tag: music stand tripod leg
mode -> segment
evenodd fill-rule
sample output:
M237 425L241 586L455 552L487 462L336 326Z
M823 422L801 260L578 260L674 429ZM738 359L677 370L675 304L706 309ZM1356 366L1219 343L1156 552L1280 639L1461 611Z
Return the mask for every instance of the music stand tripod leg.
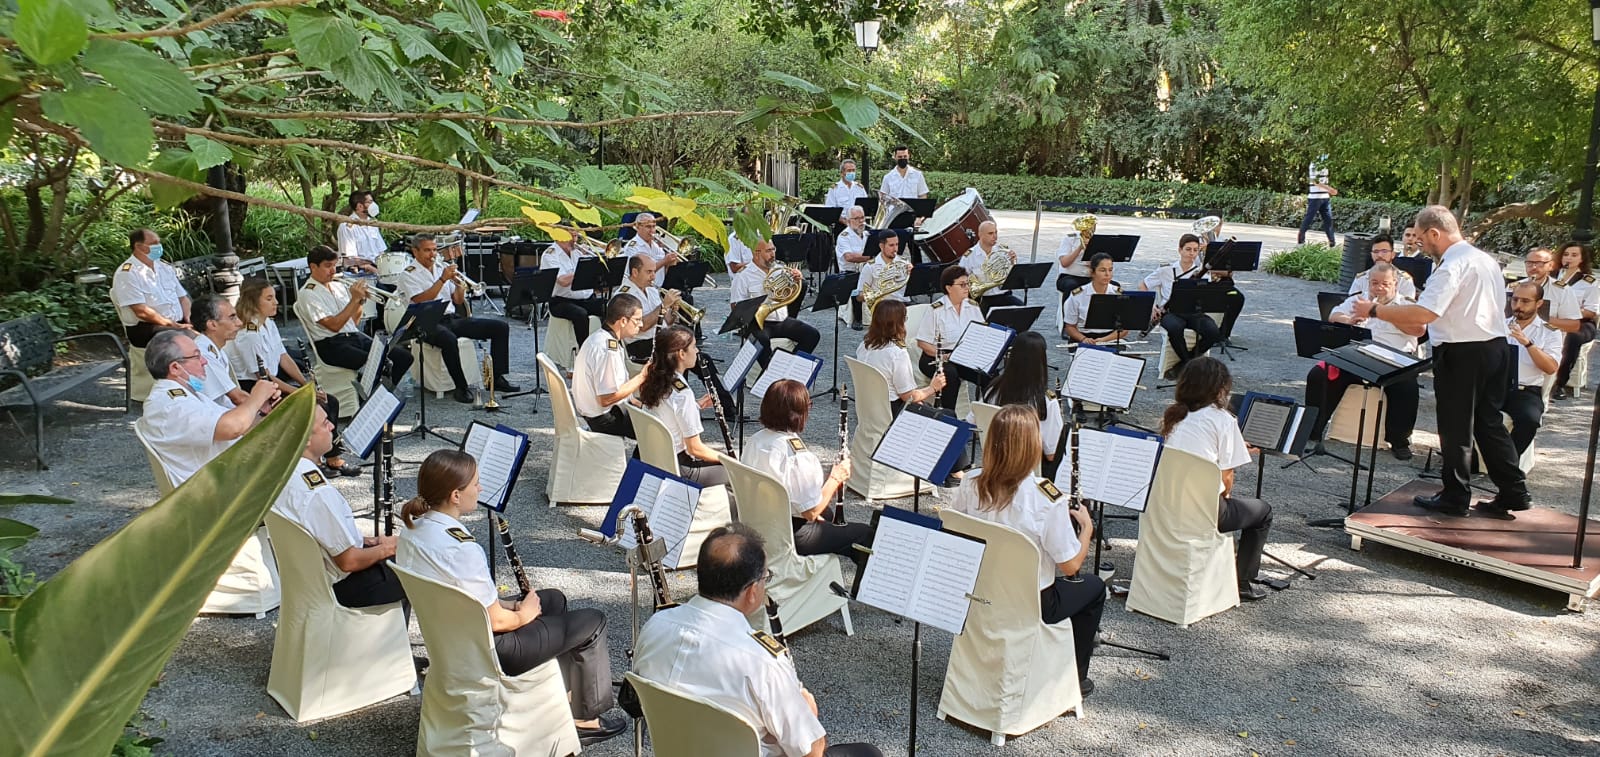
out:
M812 400L829 394L837 399L839 395L838 382L839 326L839 320L835 308L829 310L832 314L833 328L833 343L835 359L831 363L832 384L829 389L812 395Z

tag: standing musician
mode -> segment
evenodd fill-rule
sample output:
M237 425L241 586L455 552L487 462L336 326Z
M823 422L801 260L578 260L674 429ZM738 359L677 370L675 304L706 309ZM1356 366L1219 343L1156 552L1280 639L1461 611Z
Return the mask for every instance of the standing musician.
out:
M1402 249L1399 254L1404 257L1414 257L1423 254L1420 235L1414 223L1407 226L1403 231Z
M1168 447L1185 451L1216 464L1222 475L1217 518L1219 534L1239 531L1236 560L1237 587L1241 601L1256 601L1267 597L1266 591L1253 584L1259 572L1261 558L1272 522L1272 507L1262 500L1232 495L1236 469L1250 462L1252 450L1244 440L1237 419L1228 409L1232 385L1230 373L1224 363L1212 357L1199 357L1190 362L1178 376L1172 404L1163 412L1161 433Z
M1042 453L1036 409L1025 405L1006 405L992 419L984 442L982 467L968 473L948 505L953 510L1020 531L1038 548L1040 559L1035 583L1040 593L1041 619L1050 625L1071 619L1080 692L1086 697L1095 689L1088 673L1105 603L1105 584L1093 571L1081 572L1088 552L1083 546L1094 541L1094 524L1086 509L1068 499L1050 480L1032 473Z
M1545 412L1544 385L1548 377L1557 372L1562 340L1561 332L1538 315L1544 290L1536 283L1527 282L1516 286L1511 299L1513 314L1506 322L1508 343L1516 347L1515 388L1507 395L1503 410L1512 420L1511 437L1519 457L1532 444ZM1488 513L1498 516L1502 513Z
M1562 293L1552 299L1550 323L1565 333L1560 364L1551 398L1560 400L1569 398L1572 394L1568 387L1572 373L1580 356L1579 351L1583 345L1595 339L1597 314L1600 310L1600 289L1592 273L1592 249L1587 243L1569 242L1561 247L1560 272L1555 278L1554 287Z
M251 371L259 364L266 366L271 380L286 395L309 382L293 358L287 352L274 319L279 309L275 288L265 278L251 277L241 285L236 312L245 326L228 347L229 359ZM356 476L361 474L361 465L348 463L343 459L344 447L337 433L340 406L337 397L318 388L316 401L326 409L329 419L333 422L335 433L329 448L321 459L324 472L330 476ZM254 379L240 382L246 392L251 391Z
M1035 331L1019 333L1009 349L1002 372L985 387L980 396L980 401L996 406L1021 405L1033 408L1039 420L1042 455L1041 475L1053 481L1060 462L1059 452L1065 433L1065 426L1060 399L1048 386L1047 346L1044 337ZM975 416L969 412L968 423L976 422Z
M446 301L445 317L431 329L419 336L426 342L440 349L444 363L455 388L452 396L458 402L471 404L474 394L468 386L457 345L457 337L489 340L494 372L493 380L496 390L515 393L521 389L508 380L508 350L509 328L505 321L475 318L466 315L465 288L459 284L457 265L445 263L439 259L435 240L429 236L419 236L412 239L411 250L414 262L405 269L396 288L412 303Z
M1373 268L1380 264L1391 264L1396 256L1392 239L1386 234L1379 234L1371 240L1370 257L1373 265L1356 276L1351 285L1348 294L1361 296L1368 299L1372 298L1369 286L1369 278ZM1396 291L1399 296L1414 301L1416 297L1416 287L1412 276L1407 272L1396 268L1398 282ZM1548 251L1544 252L1548 257Z
M271 382L258 382L243 402L229 410L203 396L205 377L210 368L205 355L185 330L165 330L152 337L146 349L145 368L156 381L144 402L143 415L136 423L153 449L174 486L181 484L230 446L254 426L265 409L281 395Z
M739 238L736 232L729 230L727 250L724 259L729 275L736 275L746 268L750 263L752 256L752 249Z
M645 255L657 264L654 285L660 287L664 284L667 269L682 262L676 251L667 251L656 237L657 221L653 213L641 212L634 219L636 234L623 248L623 254L630 256ZM692 298L688 298L688 302L693 302Z
M516 677L552 659L558 660L569 689L570 708L582 745L589 746L625 732L628 721L618 713L609 713L614 704L605 614L597 609L569 609L567 597L556 589L541 589L518 601L501 600L483 548L479 547L458 518L477 510L480 488L477 463L471 455L455 449L433 451L423 462L417 474L418 496L405 503L400 514L405 526L399 535L395 558L399 567L461 590L484 606L494 638L495 651L504 675Z
M658 326L675 324L677 316L676 305L681 296L674 290L661 291L654 284L656 265L649 257L641 255L627 258L627 277L618 289L618 294L628 294L638 299L643 309L642 327L635 335L625 341L625 348L631 360L641 365L648 361L653 349Z
M875 230L869 238L878 241L878 255L862 266L858 286L856 299L861 300L860 293L870 291L877 280L889 268L894 265L899 253L899 237L891 230ZM893 292L885 296L884 301L895 300L903 302L907 300L904 283ZM909 276L905 283L909 284Z
M869 232L865 227L865 212L860 206L852 205L843 210L843 217L846 225L835 240L835 249L838 270L842 273L847 272L860 272L865 264L874 258L864 253ZM851 315L851 328L858 331L862 330L862 305L859 298L852 298L850 303Z
M775 309L767 315L765 323L752 325L753 334L763 347L761 363L764 367L770 358L770 341L774 338L786 338L795 342L797 351L813 353L822 338L816 328L797 318L792 318L788 306ZM769 238L759 241L753 250L752 265L733 277L730 287L730 304L765 295L763 284L772 271L775 258L775 246ZM803 283L803 274L798 268L786 267L798 286Z
M298 293L299 300L305 303L305 312L309 319L304 324L307 335L321 360L329 365L359 371L364 367L373 342L359 327L365 302L370 295L368 286L364 281L348 286L343 281L336 281L338 254L328 247L320 245L308 252L309 279ZM398 345L389 351L391 386L399 384L415 359L407 349Z
M871 324L856 351L856 359L877 369L886 379L891 396L892 411L896 413L908 402L925 402L940 392L946 385L947 378L944 372L934 373L928 387L918 388L912 373L910 358L905 348L907 307L904 302L890 298L883 301L873 310Z
M200 351L204 353L209 367L206 372L204 396L226 408L233 408L246 399L246 393L240 389L226 348L243 326L233 306L220 296L206 295L196 300L192 312L196 333L194 340Z
M828 744L814 696L799 682L792 659L781 642L765 631L752 631L746 617L768 605L766 586L771 577L763 540L751 527L738 523L714 529L702 543L695 566L699 593L683 605L653 613L638 637L633 673L649 681L708 700L735 713L754 728L761 742L761 757L882 757L881 752L868 744Z
M637 334L643 323L640 302L633 295L619 294L610 300L604 314L602 331L591 334L580 347L575 360L572 378L572 396L577 413L583 417L591 431L636 439L631 420L619 403L632 400L645 378L644 372L630 378L623 343Z
M967 270L959 265L950 265L941 272L940 281L944 294L931 305L931 310L920 322L916 340L920 353L918 365L923 375L931 379L937 373L945 373L946 384L939 394L937 404L940 408L953 411L959 399L963 376L958 367L945 362L970 323L984 323L979 307L966 297L971 283ZM968 372L966 378L980 384L987 378Z
M1084 331L1092 297L1096 294L1122 294L1121 287L1113 281L1114 265L1111 257L1104 253L1098 253L1091 258L1090 265L1093 275L1090 283L1073 290L1063 305L1062 323L1065 337L1073 342L1094 345L1114 343L1124 338L1129 333L1128 329L1113 331Z
M1426 335L1426 328L1409 326L1403 329L1393 324L1354 316L1354 308L1359 299L1369 296L1381 306L1414 304L1412 299L1397 293L1399 272L1391 263L1381 262L1368 271L1368 294L1353 294L1330 312L1330 321L1354 325L1370 329L1377 343L1413 356L1418 355L1418 338ZM1414 376L1391 384L1384 389L1387 402L1385 414L1385 437L1395 458L1403 461L1413 458L1410 441L1416 418L1419 400L1418 382ZM1308 437L1313 444L1322 439L1323 432L1349 386L1360 381L1356 376L1319 361L1306 376L1306 404L1319 410Z
M1221 340L1221 332L1216 322L1207 314L1198 310L1186 313L1168 312L1167 307L1173 292L1175 281L1192 279L1200 276L1202 267L1199 257L1203 241L1195 234L1184 234L1179 241L1180 260L1159 267L1141 282L1141 290L1156 292L1156 323L1168 334L1168 343L1178 358L1178 362L1165 377L1169 379L1175 378L1183 365L1197 355L1204 355ZM1197 334L1195 347L1190 349L1184 336L1186 330L1193 330Z
M710 393L697 399L684 375L699 364L699 351L692 331L683 326L672 326L661 331L656 338L654 355L642 375L643 380L638 392L639 404L654 413L670 433L683 477L703 486L727 485L728 478L716 452L701 439L702 431L701 411L711 407L716 398Z
M957 263L971 274L979 272L989 257L997 253L998 232L997 225L992 221L985 221L979 224L977 242ZM986 314L990 308L997 306L1019 306L1023 304L1021 299L1009 290L994 288L982 297L980 303L982 312ZM1014 250L1004 250L1014 264L1018 258Z
M840 208L847 211L852 207L859 207L855 205L856 199L867 197L867 189L857 182L857 163L852 159L846 158L840 164L839 168L840 180L828 190L824 202L826 206Z
M364 537L358 529L350 504L339 491L326 480L318 463L332 449L334 442L334 424L319 402L305 449L293 475L288 479L272 507L274 512L304 529L323 551L322 561L337 601L344 607L357 608L385 605L405 600L402 585L386 561L395 556L397 540L395 536Z
M886 172L881 180L880 191L895 198L906 199L926 198L930 191L922 172L910 166L908 146L898 145L893 148L895 167Z
M565 240L554 240L540 258L540 269L558 269L549 309L551 316L568 320L572 325L576 341L580 344L587 339L589 332L589 316L600 317L604 310L604 301L595 296L593 289L577 290L571 289L580 257L577 251L575 240L569 237Z
M375 260L387 250L387 244L376 226L343 222L337 227L336 234L339 255L344 265L377 274ZM352 192L349 198L352 219L363 220L375 219L379 213L379 207L370 191L358 190Z
M1470 460L1474 441L1498 493L1492 501L1480 504L1486 513L1500 515L1532 506L1524 474L1517 464L1517 452L1501 416L1513 370L1505 344L1507 331L1503 315L1503 277L1497 260L1463 240L1457 221L1449 209L1435 204L1420 211L1415 220L1425 250L1437 263L1416 305L1383 306L1370 300L1358 300L1353 315L1385 321L1403 328L1426 325L1433 348L1443 486L1439 495L1415 497L1418 506L1452 516L1465 516L1473 497L1469 488Z
M128 233L131 255L114 274L111 296L131 347L144 348L156 332L162 329L187 328L190 318L191 301L173 266L160 260L165 252L158 235L149 229L140 228Z
M784 486L790 504L795 548L797 555L836 554L852 560L856 565L855 588L859 588L868 554L851 546L871 547L875 534L874 526L859 523L834 524L829 519L829 509L851 473L850 460L843 459L836 463L824 478L822 463L801 439L812 404L807 388L797 381L785 379L771 384L762 400L760 411L761 430L755 433L743 455L743 462L772 476Z
M1069 228L1056 251L1056 278L1057 288L1064 298L1075 290L1088 284L1093 277L1090 263L1083 257L1086 250L1086 244L1080 232L1075 228Z

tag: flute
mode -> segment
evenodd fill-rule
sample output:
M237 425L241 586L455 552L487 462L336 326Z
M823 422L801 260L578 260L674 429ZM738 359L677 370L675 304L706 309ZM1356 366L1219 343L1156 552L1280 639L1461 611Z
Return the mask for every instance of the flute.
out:
M490 517L494 521L499 534L509 562L513 570L521 595L519 599L525 598L534 591L526 574L526 570L514 545L507 520L496 515L494 511L490 509Z
M839 457L840 461L847 461L850 457L848 442L848 409L850 401L847 384L840 384L839 437L840 448ZM838 525L846 524L844 504L844 485L841 484L837 493L837 499L833 514L833 524Z

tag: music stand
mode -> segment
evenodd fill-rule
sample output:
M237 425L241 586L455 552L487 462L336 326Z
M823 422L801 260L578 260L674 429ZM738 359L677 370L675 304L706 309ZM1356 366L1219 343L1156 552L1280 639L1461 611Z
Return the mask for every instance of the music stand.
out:
M1204 252L1207 269L1226 272L1253 271L1258 269L1262 246L1261 241L1242 241L1230 239L1210 242Z
M607 283L608 265L599 257L586 257L578 260L573 275L573 281L569 289L576 291L603 289Z
M1140 239L1139 235L1097 234L1090 237L1087 247L1080 258L1086 261L1095 255L1103 253L1108 254L1114 262L1121 263L1131 261Z
M1371 340L1372 330L1348 324L1321 321L1304 317L1296 317L1293 327L1297 355L1303 358L1321 360L1324 351L1339 348L1354 341ZM1310 440L1314 447L1311 451L1281 466L1284 470L1296 464L1303 464L1314 472L1319 472L1309 464L1310 457L1326 456L1360 468L1359 451L1354 461L1326 449L1323 439ZM1329 408L1325 411L1331 416L1333 409Z
M618 288L626 277L628 266L628 257L619 256L611 259L605 264L603 285L599 287L609 293Z
M547 307L553 296L553 290L560 270L556 268L538 269L518 268L514 273L511 296L517 298L526 297L529 304L528 328L533 332L536 354L540 353L539 332L534 323L541 306ZM524 391L502 395L507 399L528 395L538 395L548 393L542 386L542 371L535 370L535 387ZM573 289L579 289L579 276L584 270L584 264L592 258L581 261L574 275ZM537 401L530 408L531 413L537 414Z
M1010 291L1020 290L1024 292L1023 300L1025 304L1032 289L1038 288L1043 285L1055 263L1046 262L1040 263L1015 263L1006 279L998 289Z
M937 263L928 263L913 266L905 291L905 295L908 299L918 296L927 295L931 297L937 297L943 293L939 284L940 275L947 264Z
M818 224L832 228L840 225L843 208L824 205L805 205L801 210L802 214Z
M718 332L719 335L737 331L742 332L753 324L754 317L761 304L766 299L765 294L744 300L733 304L727 317Z
M1246 443L1259 449L1255 498L1261 498L1266 466L1266 457L1270 455L1296 460L1306 444L1310 429L1319 415L1318 409L1298 403L1290 398L1251 392L1244 395L1233 394L1230 405L1236 415ZM1316 580L1316 575L1264 550L1264 556L1311 580ZM1287 589L1290 583L1274 579L1255 579L1255 583L1267 585L1275 590Z
M401 319L402 327L397 329L391 344L398 344L406 330L412 331L415 339L421 343L422 334L430 331L442 321L447 304L442 299L409 305ZM420 397L418 423L410 430L395 438L400 439L416 436L422 439L429 435L455 445L457 441L431 428L427 422L427 399L429 392L426 382L426 361L419 351L415 362L418 372L418 386ZM453 343L449 348L456 348Z
M1350 296L1339 292L1319 292L1316 294L1320 318L1324 321L1329 321L1333 310Z
M937 198L931 197L924 198L898 198L911 207L914 216L913 221L917 218L928 218L933 215L939 203Z
M1042 314L1045 306L1028 306L998 306L989 310L987 321L992 324L1001 325L1011 329L1019 334L1031 330L1038 317Z
M709 262L697 261L683 261L668 268L664 278L662 290L675 289L686 294L686 299L690 298L687 294L697 288L703 287L710 270Z
M852 295L858 284L860 275L857 270L826 276L818 288L817 295L810 308L811 312L831 311L849 303ZM838 360L831 361L832 384L828 390L815 394L813 398L831 394L838 398ZM839 317L829 316L833 323L833 343L835 356L839 355Z
M1093 294L1090 298L1090 305L1082 330L1120 332L1136 328L1142 329L1151 323L1155 301L1155 292L1125 292L1118 294ZM1119 335L1117 343L1121 346L1122 339Z
M810 249L814 243L813 234L805 233L783 233L774 235L770 238L774 245L776 259L787 264L799 264L808 262Z
M1434 267L1432 259L1425 256L1403 257L1397 256L1391 261L1395 267L1411 275L1414 284L1419 293L1424 287L1426 282Z
M1369 339L1365 341L1350 342L1336 349L1322 351L1319 356L1323 361L1342 370L1349 371L1367 385L1381 389L1375 417L1382 417L1386 403L1386 388L1402 380L1413 380L1432 365L1432 359L1420 359L1377 344ZM1368 475L1365 504L1370 506L1376 465L1376 454L1382 429L1375 426L1367 465ZM1351 486L1345 509L1347 515L1355 513L1360 466L1352 467ZM1355 457L1359 461L1365 434L1366 404L1364 396L1358 424ZM1308 521L1311 526L1344 528L1344 517ZM1374 355L1373 351L1405 364L1397 365Z

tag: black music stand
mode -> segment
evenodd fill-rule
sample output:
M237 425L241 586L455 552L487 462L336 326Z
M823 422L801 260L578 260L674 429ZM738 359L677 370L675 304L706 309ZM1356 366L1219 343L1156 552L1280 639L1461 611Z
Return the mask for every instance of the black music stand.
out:
M1336 307L1348 299L1349 295L1338 292L1319 292L1316 294L1320 318L1324 321L1330 321L1332 312Z
M1095 255L1103 253L1110 255L1113 262L1119 263L1131 261L1140 239L1139 235L1101 234L1096 234L1090 237L1087 247L1079 258L1086 261Z
M843 208L824 205L806 205L801 210L802 214L818 224L831 228L840 226Z
M1228 304L1227 299L1232 296L1231 288L1225 289L1212 282L1199 278L1174 280L1167 306L1167 312L1183 315L1208 314L1214 312L1225 312ZM1231 361L1235 360L1219 342L1222 353Z
M811 248L814 243L814 234L804 233L784 233L772 235L771 239L774 245L776 260L792 265L802 264L808 262Z
M401 327L397 329L390 343L390 350L402 340L406 331L411 331L416 341L421 342L423 334L431 330L443 320L447 303L441 300L410 304L401 320ZM396 437L400 439L416 436L422 439L429 435L454 445L458 442L430 427L427 422L427 399L429 392L426 383L426 362L419 349L415 364L418 370L418 387L420 396L418 424L410 430ZM387 349L384 356L387 362ZM449 348L456 348L453 343Z
M1090 306L1085 318L1084 330L1116 332L1144 328L1151 320L1155 303L1155 292L1124 292L1120 294L1093 294L1090 298ZM1122 348L1122 338L1118 337L1118 349Z
M1014 264L1006 279L998 288L1002 290L1014 291L1019 290L1024 292L1023 300L1026 305L1031 290L1042 286L1055 264L1050 262L1036 263L1019 263Z
M1368 385L1381 389L1375 416L1382 417L1386 403L1386 388L1402 380L1414 380L1423 372L1431 368L1432 360L1415 358L1369 341L1348 343L1336 349L1322 351L1318 357L1329 364L1351 373ZM1377 450L1382 429L1375 424L1367 466L1368 476L1364 506L1370 505L1375 474ZM1368 345L1413 360L1410 365L1398 366L1364 352L1362 348ZM1355 512L1360 465L1352 468L1350 492L1345 507L1347 517ZM1365 431L1366 405L1364 397L1358 423L1355 458L1360 459ZM1345 517L1308 521L1309 526L1343 528Z
M1259 404L1276 405L1287 410L1291 423L1295 413L1302 413L1299 422L1292 429L1286 425L1275 430L1276 437L1271 440L1246 438L1246 442L1260 451L1257 457L1257 479L1254 498L1261 499L1266 467L1266 457L1270 455L1297 461L1307 441L1310 429L1319 415L1317 408L1300 404L1290 398L1254 393L1244 395L1233 393L1230 399L1230 409L1238 418L1242 432L1251 426L1250 414ZM1262 555L1311 580L1315 580L1317 575L1274 555L1264 549ZM1257 578L1253 582L1278 590L1289 588L1289 581Z
M1035 323L1044 310L1044 306L1000 306L990 309L987 320L988 323L1004 326L1011 329L1019 334L1033 329Z
M938 198L930 197L923 198L899 198L903 202L910 206L914 217L911 222L914 222L915 218L921 218L925 219L931 217L934 213L939 203ZM891 224L891 226L897 226L897 224ZM906 214L902 214L902 219L905 215Z
M718 331L718 335L738 331L741 335L753 325L755 315L760 306L766 299L765 294L737 302L732 304L729 314Z
M540 352L539 333L535 323L540 307L547 306L553 297L553 290L560 270L555 268L541 269L518 268L514 272L511 296L519 302L525 297L529 306L528 327L533 332L536 355ZM529 390L503 395L507 399L528 395L536 395L548 393L542 386L542 371L534 370L535 386ZM574 289L578 289L579 277L585 261L581 261L574 275ZM533 402L530 412L537 414L537 402Z
M609 293L618 288L626 277L628 269L628 258L623 256L609 259L604 263L604 273L602 283L598 288L602 289Z
M831 394L837 398L839 391L838 387L839 319L832 311L849 303L852 295L858 284L860 275L858 271L847 272L826 276L818 288L817 295L810 308L812 312L828 311L833 322L833 343L836 359L832 361L832 384L828 390L815 394L813 398Z
M918 296L926 295L935 298L943 294L939 283L940 275L947 264L935 263L914 265L905 290L905 295L908 299Z
M572 285L568 288L575 291L594 290L604 288L607 283L607 265L602 259L595 257L586 257L578 260L574 271Z
M1204 255L1207 269L1226 272L1253 271L1258 269L1263 244L1258 241L1242 241L1230 239L1208 243Z
M675 289L683 293L686 301L692 302L692 291L705 285L706 278L710 271L710 263L696 260L694 261L683 261L667 269L664 279L662 290ZM626 268L625 263L622 268Z
M1420 292L1424 287L1426 282L1434 267L1432 259L1425 256L1402 257L1396 256L1392 262L1395 267L1410 274L1416 289Z
M1296 317L1293 327L1297 355L1303 358L1321 360L1324 351L1342 347L1354 341L1370 340L1372 336L1370 329L1347 324ZM1326 456L1360 468L1359 450L1354 460L1342 456L1328 450L1322 438L1309 440L1314 446L1312 450L1281 466L1285 469L1301 463L1314 472L1321 472L1310 466L1310 457ZM1335 409L1329 408L1324 410L1331 416Z

